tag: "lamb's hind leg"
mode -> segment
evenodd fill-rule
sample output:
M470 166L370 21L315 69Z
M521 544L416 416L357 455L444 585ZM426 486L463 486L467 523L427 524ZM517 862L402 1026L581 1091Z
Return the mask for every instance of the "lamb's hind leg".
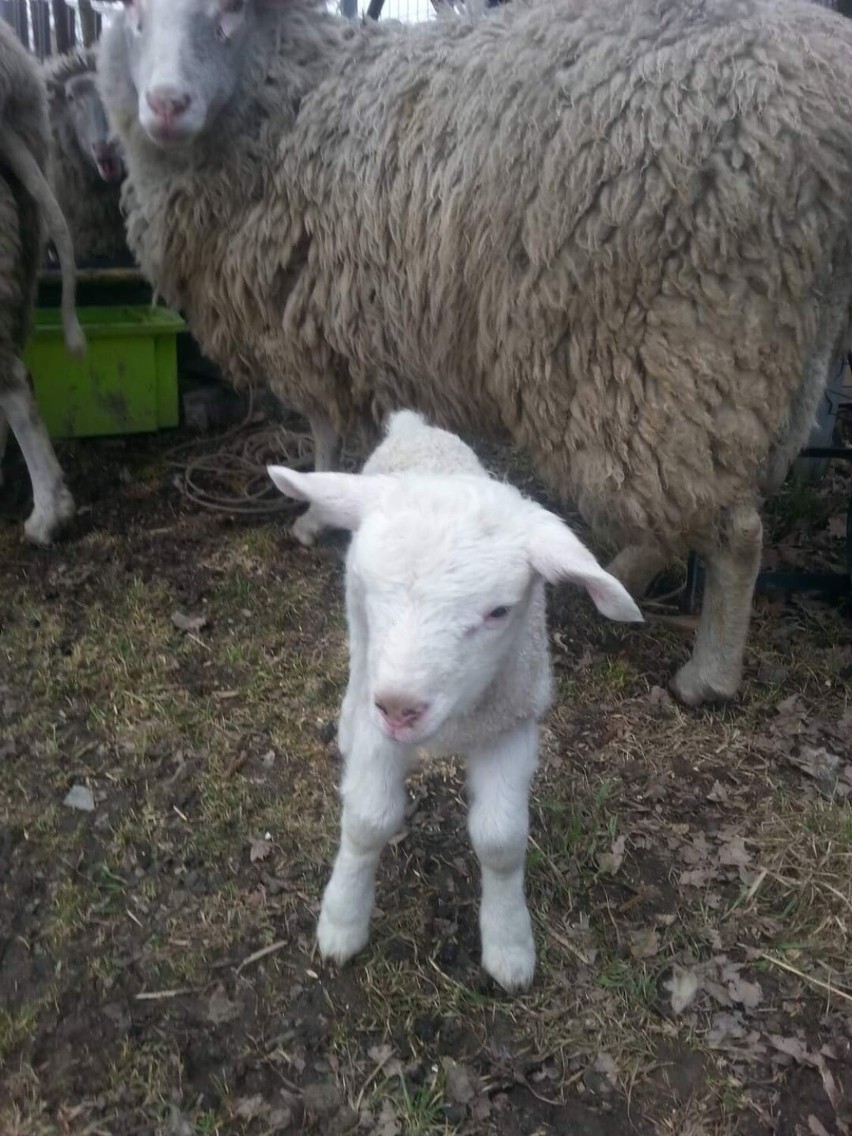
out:
M340 455L341 443L339 435L327 415L319 412L310 415L309 420L313 437L315 456L314 467L316 472L332 471L338 468ZM292 534L302 545L309 546L314 544L319 533L327 526L327 521L317 506L312 504L305 513L299 516L292 526Z
M724 511L720 524L712 542L696 550L703 556L706 570L704 600L692 657L672 679L672 689L679 699L690 706L697 706L704 702L730 699L736 694L740 684L755 582L759 571L762 541L762 523L754 505L740 505Z
M64 482L63 475L28 383L25 369L20 359L14 358L6 370L5 383L0 378L0 413L5 416L18 442L31 479L34 504L32 512L25 525L25 534L29 540L39 544L48 544L59 529L73 517L75 511L73 499Z

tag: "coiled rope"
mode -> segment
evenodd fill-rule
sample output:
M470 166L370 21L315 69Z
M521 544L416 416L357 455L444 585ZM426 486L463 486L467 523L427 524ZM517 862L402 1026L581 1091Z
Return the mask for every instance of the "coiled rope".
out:
M266 468L268 464L280 464L299 471L311 471L314 464L313 438L309 429L269 421L266 415L254 410L254 389L248 391L249 405L243 421L220 434L183 443L169 450L165 456L166 463L176 470L175 485L187 499L200 508L234 516L260 517L296 511L301 504L282 495L271 482ZM356 467L356 458L345 452L340 468L350 470Z

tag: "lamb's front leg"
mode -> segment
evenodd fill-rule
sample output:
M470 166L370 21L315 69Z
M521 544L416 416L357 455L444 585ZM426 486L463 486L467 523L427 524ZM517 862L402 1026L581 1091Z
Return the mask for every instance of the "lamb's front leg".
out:
M382 848L402 825L405 802L405 779L411 763L411 749L387 739L362 713L355 713L341 792L343 803L340 845L330 880L324 893L317 931L318 945L323 957L342 963L366 947L375 891L375 875Z
M524 895L524 865L528 828L528 799L530 782L537 765L538 728L536 722L530 721L490 745L468 754L468 780L471 799L468 830L482 870L482 893L480 917L482 964L487 972L508 991L529 987L535 966L535 949L530 918Z

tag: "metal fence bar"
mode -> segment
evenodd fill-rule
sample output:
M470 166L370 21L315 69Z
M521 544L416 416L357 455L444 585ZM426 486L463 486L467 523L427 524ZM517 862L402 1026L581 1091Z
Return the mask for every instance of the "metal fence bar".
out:
M83 45L87 47L94 43L99 38L101 31L101 16L92 10L91 0L79 0L78 8L80 23L81 41Z
M33 51L42 60L52 53L50 18L50 9L48 0L30 0L30 13L33 35Z
M30 41L26 7L26 0L0 0L0 16L13 27L20 41L29 49Z
M51 0L51 4L55 37L55 46L57 54L63 54L75 45L75 25L73 9L69 8L65 0Z

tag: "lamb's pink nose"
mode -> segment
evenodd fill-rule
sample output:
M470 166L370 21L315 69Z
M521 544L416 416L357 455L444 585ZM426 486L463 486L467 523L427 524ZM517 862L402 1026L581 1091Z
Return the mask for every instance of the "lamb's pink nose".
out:
M420 721L428 707L427 703L414 699L405 694L387 693L378 693L375 698L375 705L386 722L391 729L398 730L412 727Z
M190 95L168 86L160 86L151 89L146 94L146 101L157 117L167 124L171 124L183 115L190 106L192 100Z

